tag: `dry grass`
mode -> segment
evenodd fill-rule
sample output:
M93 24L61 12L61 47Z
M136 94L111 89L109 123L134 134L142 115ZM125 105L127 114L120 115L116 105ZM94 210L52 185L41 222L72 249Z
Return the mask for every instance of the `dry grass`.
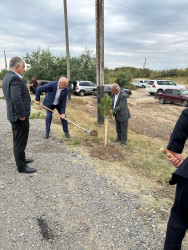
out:
M110 151L111 155L115 158L116 152L120 151L123 155L122 159L119 159L117 164L122 164L122 168L127 168L134 169L136 172L149 177L158 182L164 185L167 183L171 174L174 170L167 162L164 155L162 155L159 149L163 143L158 139L153 139L149 137L143 135L139 135L129 130L128 147L122 148L120 144L116 144L112 141L116 138L115 124L113 119L110 120L108 124L108 146L109 147L105 148L104 143L104 125L100 125L97 123L96 112L96 106L94 106L91 100L85 100L81 98L73 98L67 105L67 112L68 118L87 130L98 130L98 138L89 136L81 130L70 124L70 129L73 140L79 140L81 144L85 151L89 150L90 152L96 148L101 148L100 154L102 154L104 161L111 161L111 157L107 156L107 151ZM98 153L98 159L100 156Z
M97 119L96 99L87 99L80 97L68 100L66 110L67 118L86 130L97 130L98 134L98 137L89 136L86 132L69 123L69 128L71 135L71 139L66 140L65 143L67 146L72 147L77 150L83 151L83 153L93 157L96 161L99 159L106 163L102 165L109 165L109 161L115 163L119 172L125 177L126 173L125 169L129 168L136 173L149 178L156 182L166 185L174 169L166 160L164 155L159 150L163 143L160 139L154 139L144 135L141 135L129 130L128 142L126 147L122 149L121 145L113 142L116 137L115 124L113 117L108 123L108 146L104 147L104 125L98 124ZM64 140L64 136L59 118L54 113L53 117L52 132L54 129L54 132L60 140ZM32 108L32 113L38 113L38 108L35 104ZM40 110L45 116L45 110L40 108ZM121 152L121 157L119 156L119 152Z
M58 119L54 114L53 118L52 131L56 134L57 138L64 141L66 146L75 150L80 151L93 161L98 162L101 167L101 171L112 173L113 177L118 179L121 175L122 180L127 178L127 173L131 172L136 176L145 176L149 182L153 181L165 186L167 183L174 169L166 160L164 155L159 150L163 142L158 139L154 139L144 135L141 135L129 130L128 141L127 146L124 148L119 144L113 142L116 137L115 123L112 117L108 124L108 146L104 147L104 125L100 125L97 123L96 112L96 107L93 103L93 100L80 98L72 98L72 100L68 102L66 111L68 119L87 130L98 130L98 137L87 136L87 133L71 124L69 124L69 128L71 135L71 139L65 140L60 121ZM32 112L37 114L38 108L35 104L34 107L32 105ZM44 113L45 115L45 110L39 110ZM119 155L121 152L121 158Z
M178 84L182 84L186 86L187 88L188 86L188 81L187 77L169 77L165 79L171 80L177 83Z

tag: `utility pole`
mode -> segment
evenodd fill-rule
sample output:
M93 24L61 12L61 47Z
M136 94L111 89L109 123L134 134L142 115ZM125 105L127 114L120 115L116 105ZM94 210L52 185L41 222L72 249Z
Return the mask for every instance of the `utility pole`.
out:
M69 45L68 29L68 25L67 10L67 0L64 0L64 16L65 28L65 32L66 48L66 53L67 69L67 78L69 83L68 85L69 89L68 98L71 99L71 89L70 74L70 60Z
M96 72L97 92L97 104L100 104L100 100L104 95L104 0L96 0L96 45ZM97 105L97 119L99 124L103 124L104 122L104 117L101 115Z
M146 68L146 57L144 63L143 68Z
M5 63L5 68L7 72L7 66L6 53L4 49L4 51Z

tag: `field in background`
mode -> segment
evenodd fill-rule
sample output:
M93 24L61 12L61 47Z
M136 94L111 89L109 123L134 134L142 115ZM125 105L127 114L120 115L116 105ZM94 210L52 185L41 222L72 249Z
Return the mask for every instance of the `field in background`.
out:
M186 77L166 77L161 79L166 79L171 80L179 84L183 84L184 85L188 88L188 78ZM114 83L118 77L118 76L114 74L114 72L108 74L109 83ZM153 79L143 78L139 77L141 78L136 78L132 79L131 83L132 82L135 82L136 80L143 79L147 80L151 80Z
M175 77L177 78L171 77L169 77L164 79L168 79L171 80L179 84L182 84L186 86L187 89L188 87L188 78L186 77Z

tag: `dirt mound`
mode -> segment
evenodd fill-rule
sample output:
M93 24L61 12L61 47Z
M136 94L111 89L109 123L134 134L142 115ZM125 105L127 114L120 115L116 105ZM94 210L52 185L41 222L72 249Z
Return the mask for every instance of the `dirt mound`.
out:
M124 155L119 151L117 151L114 147L106 146L107 147L103 146L94 146L90 151L90 155L93 157L95 157L101 160L107 160L112 162L115 161L120 161L124 159Z

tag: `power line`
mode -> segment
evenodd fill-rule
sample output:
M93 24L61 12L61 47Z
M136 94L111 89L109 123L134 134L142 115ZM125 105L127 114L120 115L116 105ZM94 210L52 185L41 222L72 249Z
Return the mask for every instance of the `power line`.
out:
M116 4L117 5L127 8L131 10L133 9L133 11L138 12L136 11L140 11L141 10L136 10L134 9L126 6L114 1L115 0L108 0ZM153 21L159 17L158 16L161 17L159 15L157 16L155 14L152 16L153 20L152 21L150 20L150 23L154 23L152 24L156 26L157 24L153 22L152 22ZM139 19L134 17L133 19L138 20L138 21L143 23L149 26L151 26ZM168 22L165 22L170 25L174 28L178 28L178 29L180 28ZM175 34L176 34L175 32L171 31L169 32ZM123 15L123 14L119 12L119 13ZM162 17L164 20L166 19ZM151 16L151 14L149 15ZM158 26L157 28L159 28ZM132 19L132 16L131 17Z
M161 21L161 17L164 21L165 19L167 23L174 27L179 29L180 27L177 26L169 22L168 19L167 19L164 17L158 14L156 16L155 12L154 12L150 10L148 12L148 10L144 8L140 5L133 3L131 3L125 0L121 0L123 1L130 5L134 5L139 7L140 8L136 10L140 11L140 9L144 11L145 14L147 12L148 14L146 15L150 15L153 19L153 17L156 18L160 19ZM121 5L123 6L127 8L127 6ZM113 0L108 0L111 1Z
M161 32L161 28L157 26L156 25L156 24L152 25L150 25L151 23L152 22L148 23L147 23L135 17L132 17L132 16L128 14L124 14L118 11L116 11L106 6L104 6L105 9L109 9L111 11L127 17L130 18L130 17L135 20L139 22L139 23L143 23L148 26L153 28L154 25L155 25L155 28L160 30ZM166 31L169 33L173 34L178 35L176 32L170 31ZM182 35L181 36L181 37L185 37L187 38L188 36ZM91 0L88 0L93 3L95 3ZM109 0L111 1L113 0ZM124 7L126 7L125 5Z

